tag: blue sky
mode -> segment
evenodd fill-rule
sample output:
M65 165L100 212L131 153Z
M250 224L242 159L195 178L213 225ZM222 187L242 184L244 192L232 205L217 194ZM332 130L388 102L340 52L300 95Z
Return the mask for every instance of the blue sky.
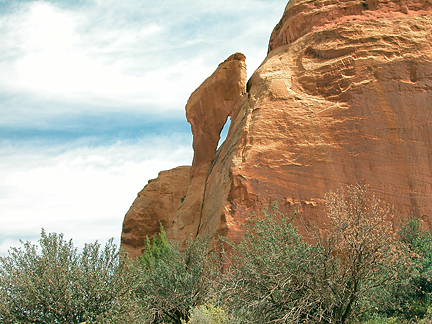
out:
M72 238L78 246L97 240L104 242L113 236L118 244L123 218L139 191L160 171L191 163L193 153L190 127L185 118L184 107L191 93L215 70L219 63L235 52L246 54L249 76L265 58L270 34L282 15L288 0L163 0L159 1L141 0L11 1L0 0L0 255L4 255L11 246L19 246L19 239L37 241L42 227L49 232L64 233L66 239Z

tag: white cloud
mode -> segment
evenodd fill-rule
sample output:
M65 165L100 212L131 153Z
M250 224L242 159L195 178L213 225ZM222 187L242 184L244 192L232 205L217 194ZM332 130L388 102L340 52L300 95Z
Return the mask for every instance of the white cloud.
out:
M61 6L61 2L32 1L22 3L14 13L0 18L2 50L0 57L0 66L3 72L0 76L0 86L10 92L42 98L68 101L82 105L88 103L104 105L108 101L124 108L134 109L138 105L150 106L156 103L165 110L182 109L190 93L228 56L237 51L245 51L252 71L265 57L266 43L275 19L265 19L261 12L274 13L275 3L285 3L283 0L269 2L265 1L250 0L239 3L228 1L166 1L162 4L133 1L87 1L85 5L71 7ZM49 111L37 110L47 115ZM260 44L260 51L255 47Z
M191 163L192 154L190 145L182 144L179 138L147 137L135 143L119 142L110 146L88 147L58 147L56 153L53 148L41 149L37 152L30 149L30 153L20 153L3 155L0 165L0 209L2 217L2 225L0 229L0 254L4 254L12 241L16 247L20 238L31 238L36 241L43 226L48 232L61 232L73 237L75 242L81 245L95 240L106 241L113 236L118 244L123 218L136 196L149 179L156 178L159 171L181 165L187 165Z
M92 57L92 48L96 45L86 43L83 35L79 34L77 29L85 18L73 12L58 9L54 5L44 2L31 2L27 9L18 13L19 19L12 19L11 22L21 21L18 25L10 26L11 29L17 28L22 40L21 48L24 54L14 62L15 75L12 79L4 80L4 84L17 90L25 90L57 99L61 97L67 100L75 100L81 103L93 99L114 100L136 104L145 102L145 96L139 95L149 88L153 87L154 83L151 77L138 77L125 73L121 58L107 65L102 58ZM125 31L123 35L119 35L120 31L103 30L98 40L104 43L104 39L111 36L113 43L105 46L100 50L108 54L118 52L118 48L130 43L129 47L138 45L132 42L159 31L159 27L153 25L136 31L132 34ZM127 98L142 98L136 102Z
M220 62L236 51L246 54L249 76L265 58L270 32L281 16L287 0L175 0L151 1L86 0L82 1L35 1L3 1L10 6L0 13L0 127L0 180L0 213L2 220L0 231L0 254L4 254L9 246L18 244L18 238L37 240L42 226L48 231L62 232L79 244L97 239L104 241L113 236L118 240L124 215L142 187L160 171L184 164L190 164L192 156L189 139L178 138L178 133L168 138L144 136L139 142L119 142L113 145L95 146L79 132L101 137L95 142L106 143L106 132L87 132L81 127L92 127L91 123L105 120L103 116L113 112L134 116L145 113L162 118L180 116L184 121L184 107L190 94L215 70ZM62 138L53 140L51 130L69 134L68 143L48 146L60 142ZM128 125L119 123L108 129L118 130ZM9 140L4 134L19 134ZM71 135L82 140L71 143ZM138 130L135 124L133 130L124 131L128 134ZM38 140L30 137L39 131Z
M73 32L78 19L69 13L62 11L48 3L42 2L34 2L29 4L28 9L21 24L21 28L27 32L25 39L26 47L32 51L40 51L46 54L53 53L58 54L62 54L66 51L78 40L78 36Z

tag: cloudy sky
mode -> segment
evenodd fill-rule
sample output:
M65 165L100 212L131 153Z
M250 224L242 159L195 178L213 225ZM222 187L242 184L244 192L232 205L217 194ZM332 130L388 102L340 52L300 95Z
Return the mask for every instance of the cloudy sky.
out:
M0 0L0 255L6 254L10 246L19 246L19 239L37 242L42 227L49 232L64 233L66 239L72 239L77 246L97 240L103 243L112 237L119 243L123 218L138 193L150 179L157 177L159 171L191 163L193 153L190 127L185 118L184 107L190 94L215 70L218 64L237 51L246 54L249 76L265 58L270 34L282 15L288 0L124 0L68 0L48 1Z

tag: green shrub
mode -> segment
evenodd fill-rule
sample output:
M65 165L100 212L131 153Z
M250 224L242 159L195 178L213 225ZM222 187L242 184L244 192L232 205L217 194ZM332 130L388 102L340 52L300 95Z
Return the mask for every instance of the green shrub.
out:
M362 323L367 324L404 324L407 322L402 319L397 317L391 317L389 318L384 315L375 313L373 313L371 317L368 319L363 320Z
M188 242L184 251L167 243L165 233L161 232L154 240L151 246L147 246L144 257L140 259L142 263L141 277L137 294L140 301L140 306L147 315L146 322L151 323L160 323L167 322L178 324L189 319L189 311L194 307L203 304L210 295L219 273L219 259L215 253L208 252L208 242L200 237Z
M291 218L284 217L277 211L277 206L273 205L271 210L263 209L264 218L259 218L253 213L245 225L246 229L243 241L238 244L228 242L232 252L230 267L225 274L224 282L227 307L239 321L239 323L269 323L273 321L292 323L299 323L308 319L319 318L322 312L321 302L314 294L310 279L316 271L316 265L312 257L315 247L304 242L297 229L293 224Z
M422 228L420 224L420 219L416 218L412 218L403 225L400 232L401 241L405 244L410 253L410 260L411 270L410 272L411 276L409 279L413 288L413 296L417 301L421 301L426 306L421 315L425 315L432 304L431 293L432 295L432 236L428 230Z
M157 234L150 240L148 236L146 238L144 251L142 256L139 257L139 262L144 266L149 268L153 268L159 261L163 260L167 260L173 256L174 252L173 248L168 242L166 237L166 233L161 223L160 226L160 232Z
M190 311L190 320L187 322L183 320L182 319L182 324L213 324L213 320L211 316L202 305L197 307L193 307Z
M124 318L134 319L132 308L133 298L130 293L136 280L127 264L127 259L121 257L111 239L102 250L99 243L86 244L82 253L78 253L72 242L65 242L62 234L58 235L54 233L47 234L42 230L39 246L33 245L29 242L23 243L21 248L12 248L8 256L0 258L0 322L5 323L78 323L84 322L91 323L115 323L123 319L125 323L133 321Z
M200 306L194 307L190 310L190 318L189 323L183 320L181 324L228 324L228 318L225 312L222 308L214 306L214 305L206 303L206 304Z
M225 274L225 285L228 308L240 322L251 323L270 323L274 322L289 323L346 323L357 310L358 299L367 300L376 287L383 287L396 277L396 265L403 256L398 244L391 220L390 208L368 193L366 185L349 186L346 193L331 193L326 196L329 223L327 228L312 232L311 244L306 242L293 224L293 219L279 213L275 204L270 212L265 208L262 219L253 214L246 225L246 232L243 240L240 244L228 243L232 250L230 269Z
M375 291L375 307L379 309L381 314L389 316L397 316L403 319L423 318L428 316L432 305L432 237L429 231L421 227L420 220L416 218L412 218L402 224L400 231L400 238L405 256L404 264L399 266L398 276L397 280L392 281L384 287Z

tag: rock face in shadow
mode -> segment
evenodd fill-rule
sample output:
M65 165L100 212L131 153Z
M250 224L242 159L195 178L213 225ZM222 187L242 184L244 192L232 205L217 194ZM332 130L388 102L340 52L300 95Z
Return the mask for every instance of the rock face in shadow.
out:
M397 217L407 218L413 215L421 217L430 228L432 211L432 0L359 1L347 0L291 0L270 39L268 56L250 79L245 90L245 68L243 56L226 61L191 97L186 108L188 120L192 125L195 155L189 178L185 183L186 197L182 204L166 207L162 222L166 227L168 237L182 244L188 237L206 233L214 237L225 235L232 239L241 239L242 233L240 224L249 213L277 200L282 211L289 212L294 208L307 220L322 226L326 221L323 200L326 192L360 182L368 183L378 197L392 204ZM142 236L155 234L144 223L160 219L160 214L139 216L138 210L146 207L137 199L124 219L135 209L136 230ZM219 133L227 117L231 115L231 124L225 143L215 152ZM215 76L229 71L239 71L233 86L228 86L233 79ZM124 224L122 238L122 247L129 251L141 249L139 245L126 245ZM150 191L151 182L141 193ZM160 201L155 194L152 201ZM155 182L164 181L160 176ZM224 65L233 66L224 70Z
M123 224L121 240L121 248L127 251L130 257L135 258L141 255L143 251L146 236L152 237L154 234L159 232L161 223L166 229L170 226L171 222L167 216L174 214L180 206L183 201L190 183L190 166L182 166L171 170L160 172L158 178L150 181L138 195L125 217Z

